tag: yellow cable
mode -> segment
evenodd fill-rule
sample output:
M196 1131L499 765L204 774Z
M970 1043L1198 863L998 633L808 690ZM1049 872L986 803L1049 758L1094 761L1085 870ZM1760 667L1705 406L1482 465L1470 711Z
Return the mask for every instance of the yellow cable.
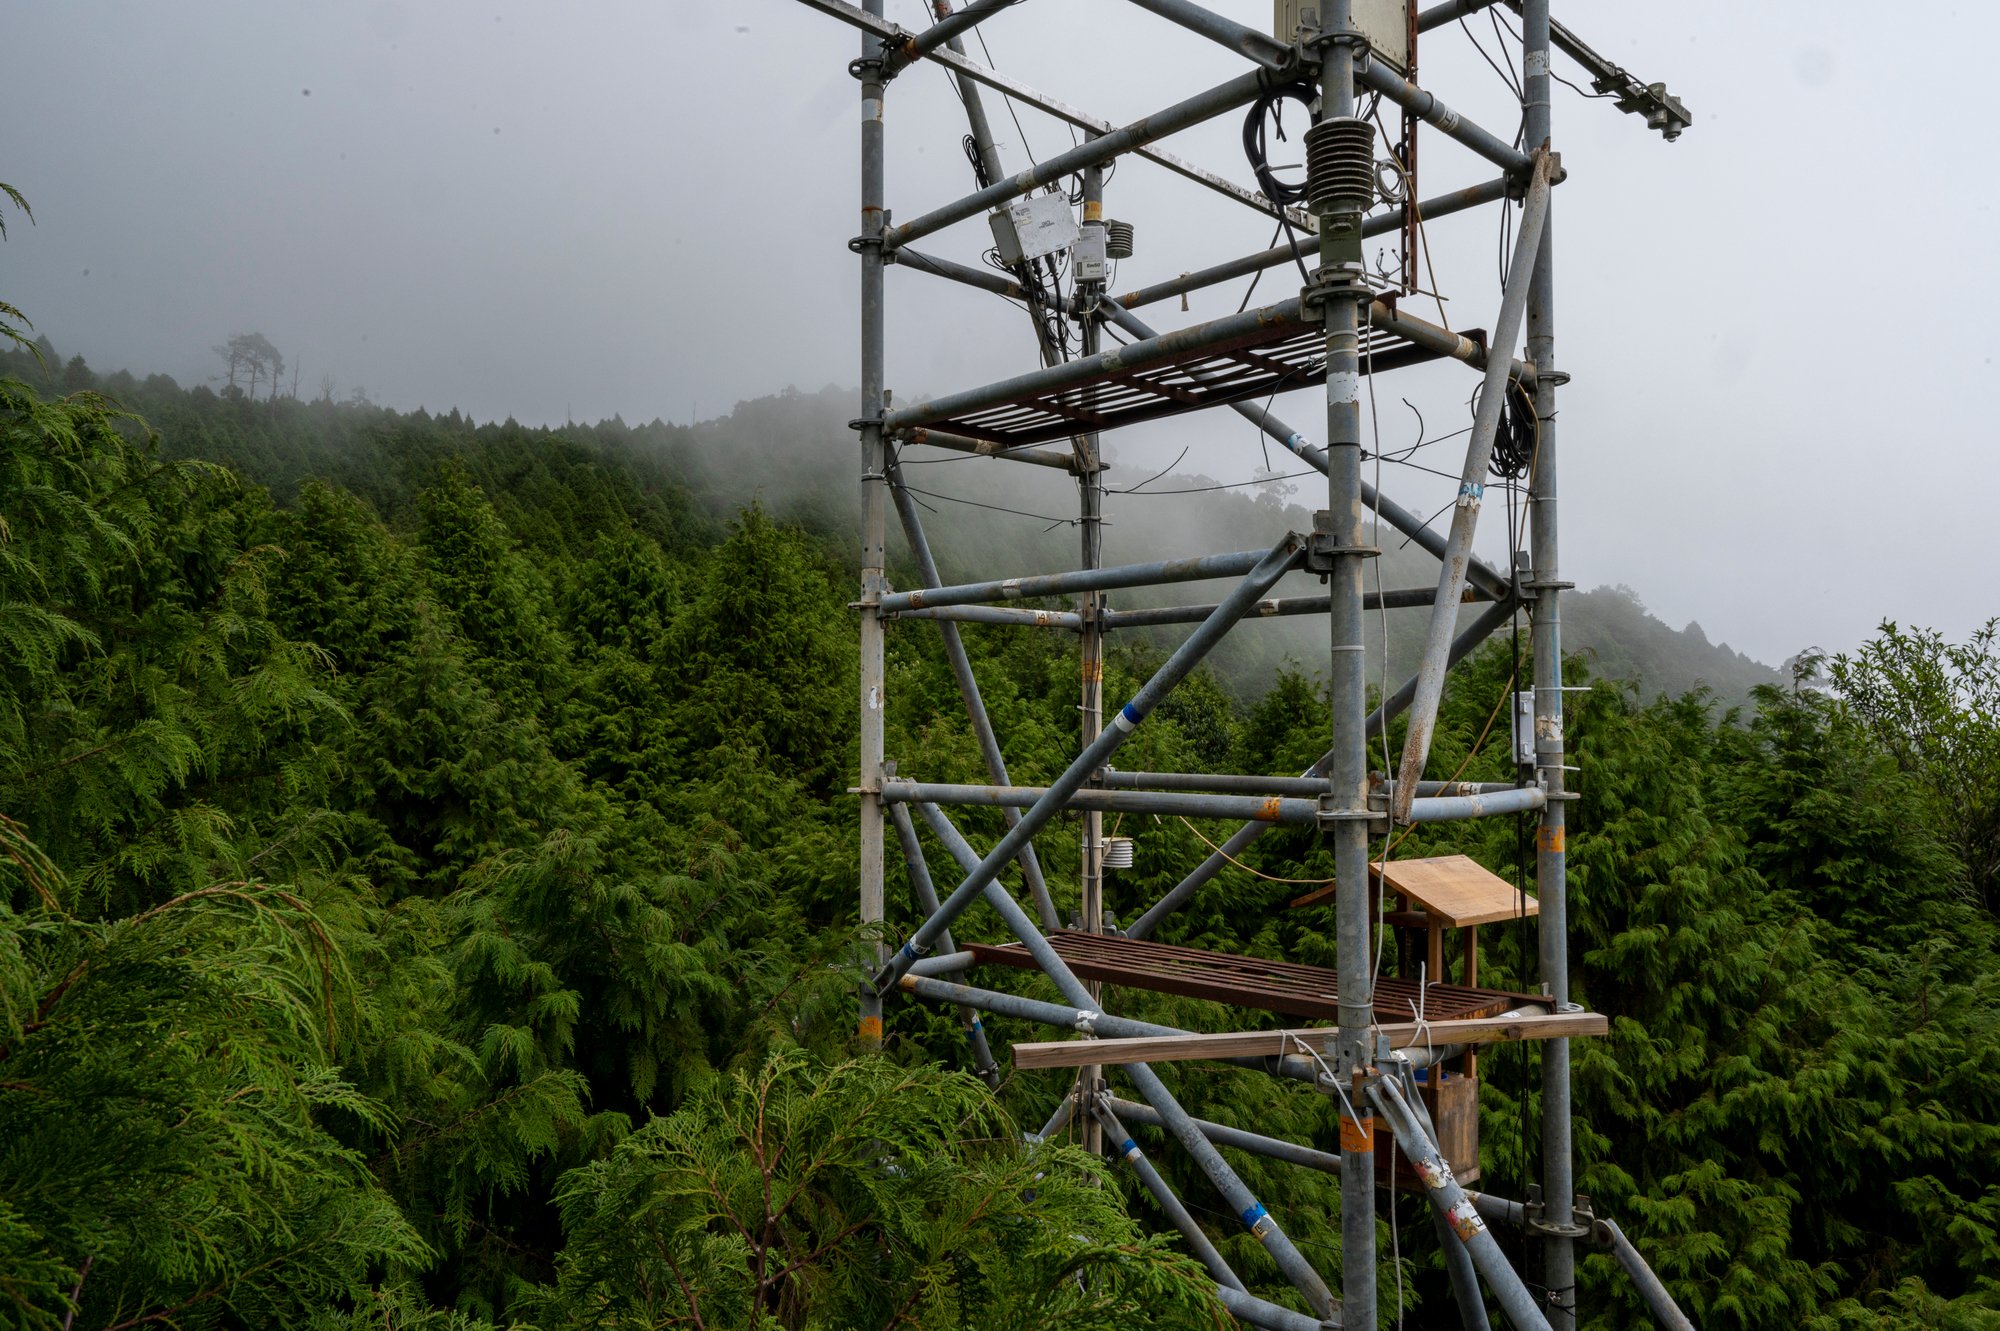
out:
M1264 873L1249 866L1236 859L1206 837L1187 818L1176 815L1179 821L1216 854L1232 865L1262 880L1287 885L1327 886L1333 884L1334 879L1303 879L1278 877Z

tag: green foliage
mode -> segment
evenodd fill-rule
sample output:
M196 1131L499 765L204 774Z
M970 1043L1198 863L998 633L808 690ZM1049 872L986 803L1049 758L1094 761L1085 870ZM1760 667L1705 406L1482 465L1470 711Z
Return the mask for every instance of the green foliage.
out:
M1892 622L1883 622L1878 636L1853 655L1837 655L1830 664L1834 687L1867 726L1873 738L1926 793L1931 817L1942 828L1961 858L1973 890L1992 909L2000 906L2000 650L1996 650L2000 619L1990 620L1964 644L1947 643L1935 630L1904 631Z
M1141 1234L1103 1183L1103 1164L1069 1147L1027 1146L976 1079L930 1067L902 1068L874 1057L824 1066L797 1052L779 1052L754 1073L742 1073L630 1136L608 1159L567 1175L558 1194L567 1236L560 1285L546 1307L546 1324L603 1327L825 1328L1190 1327L1226 1325L1199 1265Z
M749 1326L1215 1326L1218 1313L1141 1189L1062 1144L1022 1145L1062 1090L1053 1074L1017 1074L992 1095L963 1075L956 1013L892 1003L887 1057L855 1051L853 569L828 553L841 503L739 506L683 430L612 423L554 433L355 405L256 401L112 375L165 438L94 392L60 392L66 364L49 348L5 362L43 386L0 385L0 1327L186 1326L672 1326ZM1761 688L1744 715L1601 682L1569 703L1579 794L1570 822L1574 989L1614 1030L1575 1047L1580 1178L1707 1328L2000 1325L2000 930L1992 917L1995 631L1961 645L1893 626L1832 669L1835 690ZM1225 661L1162 704L1119 757L1127 768L1300 772L1330 741L1317 678L1294 667L1247 699ZM1288 904L1332 873L1321 837L1274 829L1168 923L1169 940L1331 965L1331 911ZM964 636L1015 780L1046 781L1076 753L1074 648L1059 636L967 626ZM935 634L916 622L890 632L889 752L921 780L986 779ZM1455 670L1437 723L1435 774L1511 778L1498 704L1522 669L1503 645ZM1208 1117L1330 1147L1335 1123L1323 1097L1234 1068L1179 1066L1172 1084ZM1483 1055L1484 1186L1515 1195L1536 1175L1534 1051ZM1239 1156L1242 1175L1324 1271L1338 1265L1336 1179ZM1128 817L1139 855L1106 892L1129 921L1233 828ZM1283 1302L1285 1282L1180 1151L1152 1154L1254 1293ZM1393 1214L1404 1263L1380 1272L1415 1324L1452 1316L1428 1220L1407 1201ZM1421 827L1394 854L1466 852L1511 878L1529 864L1522 827L1493 821ZM818 401L798 396L740 408L745 459L777 459ZM1536 940L1526 919L1483 934L1482 976L1505 988L1536 984ZM1119 990L1113 1011L1186 1027L1241 1027L1256 1016L1196 1001ZM1585 1326L1636 1326L1641 1312L1605 1256L1585 1261ZM1061 823L1038 843L1061 908L1077 904L1075 827ZM1146 640L1113 653L1107 694L1131 690L1159 658ZM997 810L965 810L960 825L982 847L1001 834ZM891 932L912 915L900 865L891 869ZM958 936L997 938L991 913L972 911ZM1026 974L981 980L1041 994Z
M33 903L21 910L0 902L0 1271L0 1327L53 1327L80 1313L92 1327L167 1320L186 1326L296 1323L336 1301L361 1295L379 1268L421 1264L429 1255L409 1223L371 1177L360 1155L325 1130L320 1117L334 1113L379 1131L393 1128L393 1115L345 1081L337 1067L343 1027L356 1002L344 961L307 903L288 892L253 883L213 884L111 923L82 921L65 908L73 895L65 879L11 820L0 824L9 894Z

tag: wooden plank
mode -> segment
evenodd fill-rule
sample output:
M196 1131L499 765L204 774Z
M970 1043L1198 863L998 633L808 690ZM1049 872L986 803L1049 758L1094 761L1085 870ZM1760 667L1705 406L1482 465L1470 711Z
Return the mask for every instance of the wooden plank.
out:
M1300 1043L1331 1037L1332 1027L1294 1031L1243 1032L1013 1044L1014 1065L1021 1069L1262 1057L1305 1052ZM1475 1044L1596 1036L1608 1033L1608 1017L1597 1012L1521 1016L1382 1025L1374 1028L1389 1039L1392 1048L1432 1045Z
M1392 887L1414 900L1450 927L1460 928L1539 914L1539 903L1465 855L1453 855L1388 862L1386 869L1378 863L1371 868Z

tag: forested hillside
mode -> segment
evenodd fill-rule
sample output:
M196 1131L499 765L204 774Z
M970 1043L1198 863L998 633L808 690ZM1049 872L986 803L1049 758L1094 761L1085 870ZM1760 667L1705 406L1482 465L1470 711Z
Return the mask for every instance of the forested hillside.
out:
M0 1327L1201 1327L1227 1324L1129 1179L1065 1142L1022 1144L1062 1091L1056 1073L1016 1073L993 1095L966 1073L954 1015L891 1001L882 1057L855 1045L853 575L825 534L846 520L848 442L815 512L796 483L756 506L737 480L791 454L775 423L813 399L774 399L707 427L544 431L335 403L259 402L9 356L0 411ZM1580 1187L1623 1224L1703 1328L2000 1327L2000 657L1990 634L1963 645L1889 627L1857 656L1827 663L1831 689L1766 686L1734 717L1700 694L1655 698L1605 678L1572 699L1575 997L1615 1018L1610 1037L1577 1045ZM1313 674L1239 659L1270 672L1258 689L1197 675L1127 745L1129 766L1297 773L1326 747ZM1060 637L967 626L1011 768L1026 783L1058 772L1075 748L1075 668ZM890 634L890 751L907 775L966 781L983 770L930 626L911 622ZM1167 940L1331 964L1331 907L1287 908L1300 888L1230 870L1173 921ZM1502 641L1469 663L1447 695L1433 762L1477 780L1513 776L1488 724L1525 663ZM1231 1068L1163 1068L1213 1115L1330 1144L1335 1119L1312 1092ZM1482 1186L1520 1197L1534 1171L1532 1049L1487 1057ZM1338 1269L1337 1182L1244 1157L1244 1176L1323 1269ZM1402 1260L1381 1275L1414 1326L1456 1325L1427 1217L1408 1199L1382 1213ZM1139 861L1109 885L1121 918L1157 898L1228 827L1131 823ZM1257 1294L1287 1302L1283 1281L1183 1158L1147 1143ZM1524 828L1491 822L1424 827L1397 854L1465 851L1512 878L1524 860ZM1275 879L1323 880L1331 862L1312 833L1263 837L1247 862ZM1584 1326L1645 1325L1608 1257L1587 1259ZM1533 923L1490 929L1482 971L1498 987L1528 987ZM1188 1026L1241 1027L1244 1012L1119 991L1117 1011ZM1066 827L1041 842L1059 900L1075 902L1075 838ZM1159 646L1121 646L1107 688L1131 688ZM892 869L891 931L909 923L909 888ZM960 935L996 937L998 921L972 912Z
M478 456L462 457L511 523L574 520L590 531L600 514L592 484L632 486L642 492L650 532L706 541L736 511L755 502L774 518L820 537L834 558L850 562L859 506L853 473L852 392L828 388L816 393L788 392L738 404L729 415L690 426L610 420L551 432L508 424L483 428ZM65 362L45 343L46 360L64 365L53 387L100 388L153 422L170 454L222 462L287 503L307 479L323 479L355 493L396 524L441 456L474 427L456 411L399 413L358 400L248 402L198 385L185 391L165 376L97 375L78 357ZM994 566L1027 572L1070 568L1076 556L1075 497L1068 478L1052 471L937 454L905 463L946 577L976 577ZM1114 563L1268 547L1283 531L1310 529L1312 504L1285 495L1224 488L1200 475L1153 475L1115 464L1108 516L1105 559ZM1705 687L1725 703L1747 703L1755 686L1785 682L1781 672L1708 641L1697 623L1675 631L1652 616L1631 589L1600 588L1571 598L1565 642L1605 678L1633 681L1647 699ZM1264 621L1227 641L1211 662L1219 680L1237 701L1254 702L1286 664L1322 671L1323 624L1304 618ZM531 516L513 496L537 466L567 483L576 467L608 463L611 471L568 499L549 493L547 513ZM1386 588L1434 584L1437 564L1397 533L1384 532L1381 575ZM1391 671L1407 675L1421 648L1426 611L1401 609L1386 616ZM1123 608L1186 603L1222 589L1213 585L1129 590L1114 599ZM1280 585L1280 596L1320 592L1316 579L1296 573ZM31 376L32 358L17 353L11 372Z

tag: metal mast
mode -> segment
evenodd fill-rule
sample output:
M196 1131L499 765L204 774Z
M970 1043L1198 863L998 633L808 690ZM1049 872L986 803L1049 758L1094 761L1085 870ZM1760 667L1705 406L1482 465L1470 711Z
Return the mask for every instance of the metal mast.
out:
M1680 102L1599 56L1549 15L1549 0L1504 0L1522 21L1522 135L1517 147L1414 83L1418 35L1490 6L1495 0L1278 0L1268 33L1182 0L1132 0L1132 5L1236 53L1247 70L1122 127L1067 106L968 56L962 36L1017 5L1025 24L1042 8L1017 0L929 1L935 23L914 33L886 20L883 0L800 0L861 30L861 230L850 243L860 261L861 476L858 916L867 930L884 928L887 828L894 825L920 923L892 946L879 942L860 1000L860 1040L881 1044L886 998L948 1003L963 1011L975 1071L998 1084L983 1013L1084 1038L1010 1044L1014 1065L1076 1070L1042 1133L1074 1123L1085 1144L1119 1157L1214 1279L1220 1302L1246 1325L1295 1329L1377 1324L1378 1146L1430 1200L1464 1326L1484 1327L1489 1298L1515 1327L1573 1328L1577 1241L1611 1250L1663 1326L1688 1325L1622 1232L1575 1196L1568 1038L1602 1033L1606 1019L1569 1001L1567 907L1559 550L1552 193L1563 178L1551 128L1551 53L1579 62L1595 88L1672 140L1689 124ZM1218 406L1230 409L1327 478L1327 508L1269 548L1115 566L1105 564L1102 433ZM1371 840L1428 821L1535 814L1541 997L1478 988L1476 934L1456 985L1431 966L1377 977L1377 932L1407 922L1384 914L1392 864L1371 865ZM1117 771L1110 760L1167 695L1246 619L1326 615L1330 749L1302 775ZM1078 488L1079 563L1069 572L946 585L898 461L906 449L943 449L1071 473ZM1268 829L1279 824L1319 828L1334 847L1335 970L1154 942L1164 924ZM1034 322L1034 364L979 386L901 405L887 391L885 269L892 264L1025 304ZM1309 237L1123 292L1109 280L1106 170L1126 158L1150 163ZM1457 361L1478 377L1475 419L1443 531L1364 481L1363 390L1372 377L1425 361ZM1077 634L1079 754L1044 785L1012 784L960 627ZM1524 608L1532 621L1532 774L1512 783L1439 781L1426 769L1440 701L1451 668ZM907 619L935 626L992 785L941 784L898 769L886 749L886 634ZM964 197L889 224L885 140L887 94L903 71L926 60L949 70L966 110L976 188ZM1478 1157L1447 1091L1477 1091L1471 1051L1484 1042L1541 1041L1542 1183L1522 1202L1466 1189ZM1514 249L1489 335L1453 331L1404 312L1396 299L1416 287L1419 222L1509 200L1521 206ZM1244 185L1158 148L1161 138L1281 95L1312 104L1305 203ZM1322 1096L1339 1135L1338 1155L1196 1117L1149 1066L1182 1059L1224 1060ZM1242 827L1121 933L1104 911L1105 813L1241 819ZM1341 1176L1339 1295L1239 1176L1224 1150ZM1125 1126L1162 1130L1271 1258L1283 1285L1253 1291ZM1472 552L1503 416L1532 415L1527 552L1508 534L1510 567L1490 567ZM1210 998L1286 1016L1296 1029L1194 1033L1104 1012L1106 984ZM1262 307L1161 332L1135 311L1234 279L1304 263L1318 258L1301 291ZM1369 710L1364 616L1391 607L1428 609L1424 650L1413 676ZM1083 132L1069 150L1007 175L982 98L993 92ZM1192 630L1130 698L1104 698L1106 643L1117 630L1171 624ZM1438 133L1498 168L1495 179L1419 201L1414 176L1419 134ZM1439 559L1436 585L1365 593L1372 521ZM1108 592L1219 578L1236 584L1215 602L1141 610L1114 609ZM1258 402L1312 384L1325 387L1326 441L1319 447ZM920 249L959 224L991 217L998 263L977 264ZM1076 882L1049 881L1034 846L1071 813L1081 828ZM1040 971L1060 1003L966 983L976 967ZM1487 1226L1514 1226L1540 1242L1539 1284L1510 1266ZM978 901L1016 941L1006 946L954 942L951 928ZM889 585L885 522L893 501L920 585ZM1000 807L1008 830L984 849L967 840L950 808ZM1362 259L1370 237L1393 237L1403 253L1395 281L1378 282ZM1387 145L1357 112L1364 97L1402 109L1402 132ZM1371 774L1367 755L1398 717L1408 717L1395 770ZM1271 597L1292 570L1320 574L1323 596ZM934 883L922 831L956 870ZM1018 863L1027 907L1000 879ZM1047 256L1068 253L1067 290Z

